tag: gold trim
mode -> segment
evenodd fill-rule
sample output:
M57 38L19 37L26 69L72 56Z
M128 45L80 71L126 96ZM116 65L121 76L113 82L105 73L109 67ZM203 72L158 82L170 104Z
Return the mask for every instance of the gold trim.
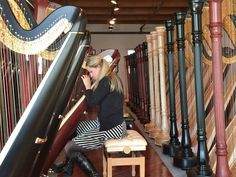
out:
M41 138L37 137L35 141L35 144L43 144L47 141L47 137L43 138Z
M27 30L31 29L30 28L30 26L25 18L25 17L23 13L20 8L14 0L8 0L8 2L13 13L15 17L17 17L16 19L21 26L23 28Z

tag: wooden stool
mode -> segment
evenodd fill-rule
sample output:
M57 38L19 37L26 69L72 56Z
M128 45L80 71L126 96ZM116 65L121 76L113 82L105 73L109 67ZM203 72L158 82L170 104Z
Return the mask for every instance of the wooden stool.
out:
M140 167L140 177L145 177L145 157L139 152L141 151L145 151L146 149L147 144L146 140L136 131L134 130L127 130L128 134L125 138L118 140L114 140L114 139L106 141L104 146L103 159L103 177L112 177L112 167L115 166L125 166L132 165L132 176L135 176L135 165L139 165Z

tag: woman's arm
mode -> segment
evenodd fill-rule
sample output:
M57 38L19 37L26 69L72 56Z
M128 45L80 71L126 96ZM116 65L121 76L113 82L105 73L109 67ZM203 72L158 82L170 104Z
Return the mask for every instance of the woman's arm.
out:
M99 104L100 101L104 99L104 98L110 91L110 81L108 77L103 77L105 78L101 79L96 89L94 90L91 89L91 87L90 85L90 89L86 89L85 94L87 102L90 106L94 106L98 104Z

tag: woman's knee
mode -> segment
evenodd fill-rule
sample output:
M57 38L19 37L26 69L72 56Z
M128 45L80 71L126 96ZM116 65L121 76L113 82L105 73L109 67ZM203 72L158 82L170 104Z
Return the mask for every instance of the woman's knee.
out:
M75 152L76 144L72 141L68 141L64 148L66 156L66 157L70 157L70 155L71 155L74 150Z
M87 150L82 147L83 146L78 145L73 141L69 141L66 145L64 149L66 154L67 159L68 158L72 157L74 153L79 152L83 152Z

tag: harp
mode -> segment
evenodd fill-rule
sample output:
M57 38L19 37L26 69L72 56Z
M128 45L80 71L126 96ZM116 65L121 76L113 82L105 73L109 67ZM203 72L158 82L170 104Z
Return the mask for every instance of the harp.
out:
M60 121L58 118L63 111L69 99L77 75L82 65L87 46L90 42L89 32L85 34L86 22L86 18L82 9L70 6L62 7L53 12L38 25L33 21L26 21L30 24L27 29L24 29L17 20L16 16L11 9L13 1L1 0L0 5L1 17L0 15L1 33L0 39L3 44L13 51L21 54L30 55L41 53L44 51L52 51L50 47L55 40L63 42L56 56L21 117L7 142L3 148L0 155L0 163L1 177L19 177L38 176L37 172L40 171L34 166L47 154L47 150L51 143L49 140L55 136L56 130L52 127L57 127ZM19 1L22 9L26 9L24 1ZM28 18L30 11L27 11L24 15Z

